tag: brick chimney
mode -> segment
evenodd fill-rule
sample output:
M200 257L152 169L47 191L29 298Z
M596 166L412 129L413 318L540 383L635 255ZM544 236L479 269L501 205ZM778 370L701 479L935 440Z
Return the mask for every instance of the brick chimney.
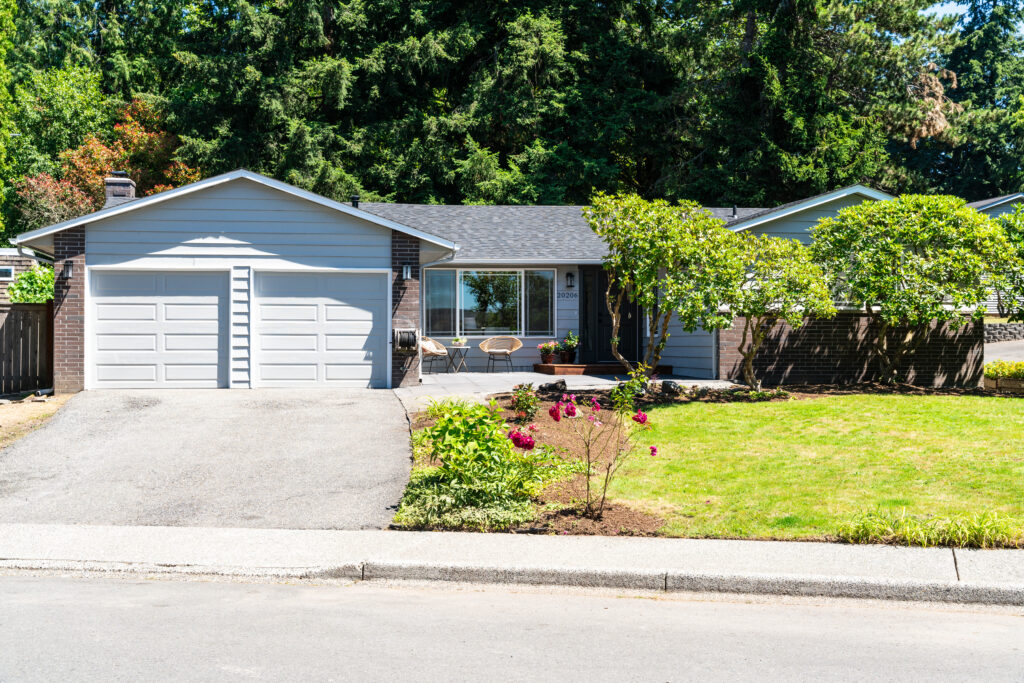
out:
M104 179L105 187L105 201L104 208L113 207L134 200L135 198L136 183L131 179L125 171L113 171L110 176Z

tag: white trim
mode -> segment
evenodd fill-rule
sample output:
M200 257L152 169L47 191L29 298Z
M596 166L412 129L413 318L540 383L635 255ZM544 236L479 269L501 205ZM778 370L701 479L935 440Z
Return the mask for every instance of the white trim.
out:
M512 270L516 266L522 265L555 266L604 265L604 259L531 259L527 258L507 259L495 259L467 258L463 260L455 259L441 262L451 264L460 268L478 264L496 268L506 263Z
M1024 193L1017 193L991 203L978 206L971 207L980 212L988 210L1002 205L1006 203L1024 199Z
M14 271L14 266L0 266L0 273L3 273L5 271L9 271L9 275L5 276L5 275L0 274L0 282L6 282L15 280Z
M847 196L860 195L872 200L883 201L894 199L892 195L861 185L854 185L806 200L793 205L752 218L728 225L729 229L736 231L745 230L795 214Z
M455 335L439 336L439 338L463 337L467 339L484 339L502 335L542 339L558 336L558 285L559 271L557 267L537 267L489 269L485 272L514 273L520 275L519 327L518 331L498 332L483 334L469 334L463 331L461 315L462 309L461 275L463 271L485 270L471 267L456 267L438 267L430 268L431 271L456 271L455 290ZM552 325L551 334L527 334L525 322L526 280L525 274L529 271L553 272L551 309ZM426 275L427 269L422 269L421 276L420 315L422 335L430 337L431 333L426 329Z
M245 179L369 222L456 251L459 246L450 241L353 207L244 169L234 171L105 209L74 219L21 234L13 239L12 243L22 245L58 232L115 216L240 179Z
M386 350L385 389L392 389L393 368L392 363L394 337L393 336L393 318L392 295L393 285L391 269L388 269L385 279L386 295L387 301L385 315L387 321L385 342ZM417 349L419 345L417 339Z

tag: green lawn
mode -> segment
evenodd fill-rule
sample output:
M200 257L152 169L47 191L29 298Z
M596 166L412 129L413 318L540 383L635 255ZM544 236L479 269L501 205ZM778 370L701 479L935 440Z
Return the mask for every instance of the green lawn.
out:
M834 534L838 524L860 512L886 508L918 515L959 515L991 510L1011 518L1018 529L1024 528L1024 400L1011 398L938 396L857 395L767 403L692 403L650 409L653 429L644 435L645 443L659 446L659 456L638 455L625 466L611 493L614 497L659 514L668 521L664 533L679 536L790 538L820 537Z

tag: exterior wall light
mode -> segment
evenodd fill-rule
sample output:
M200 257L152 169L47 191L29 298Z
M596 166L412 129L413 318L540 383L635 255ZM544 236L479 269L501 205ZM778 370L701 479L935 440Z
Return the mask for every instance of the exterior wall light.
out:
M575 285L575 272L570 271L566 273L566 280L565 285L566 289L574 289Z

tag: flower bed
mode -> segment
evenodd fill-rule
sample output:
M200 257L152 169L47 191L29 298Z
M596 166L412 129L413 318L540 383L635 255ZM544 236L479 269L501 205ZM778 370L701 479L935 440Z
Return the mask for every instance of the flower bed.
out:
M1007 361L996 361L986 365L984 372L985 389L1008 393L1024 394L1024 361L1013 362Z

